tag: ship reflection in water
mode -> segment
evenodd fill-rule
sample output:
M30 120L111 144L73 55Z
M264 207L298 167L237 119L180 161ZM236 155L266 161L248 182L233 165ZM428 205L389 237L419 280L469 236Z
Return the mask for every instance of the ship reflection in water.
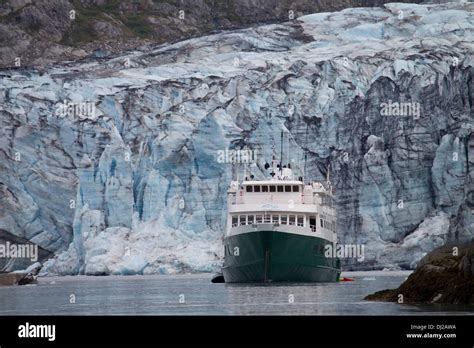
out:
M211 284L209 274L189 275L84 277L86 276L68 277L40 278L38 286L0 287L0 315L7 315L374 315L405 314L410 315L460 313L474 314L474 306L434 305L417 306L392 303L363 301L364 296L379 290L398 287L408 275L406 272L350 272L342 274L354 278L353 282L294 284L277 283L269 284ZM70 294L75 294L75 303L70 303Z

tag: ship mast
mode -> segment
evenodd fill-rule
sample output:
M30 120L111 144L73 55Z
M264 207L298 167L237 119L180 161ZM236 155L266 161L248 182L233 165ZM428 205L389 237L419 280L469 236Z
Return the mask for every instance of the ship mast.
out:
M306 133L305 137L304 160L303 177L303 182L304 184L306 180L307 164L307 154L308 152L307 147L308 141L307 143L308 137L308 123L307 125Z
M333 192L332 183L331 185L330 177L330 173L331 163L328 164L327 176L326 181L330 195L332 196Z
M276 174L275 162L276 162L275 146L275 142L273 138L272 143L272 162L271 169L272 171L270 175L272 179L273 179Z
M282 164L283 154L283 142L284 134L282 129L281 134L281 146L280 163L279 167L280 173L279 178L283 177L282 176L283 170Z

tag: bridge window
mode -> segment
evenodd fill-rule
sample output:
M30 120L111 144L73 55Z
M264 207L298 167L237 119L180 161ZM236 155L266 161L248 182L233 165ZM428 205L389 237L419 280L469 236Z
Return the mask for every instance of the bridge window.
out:
M320 219L320 224L322 228L323 226L323 221L324 220Z
M232 227L236 227L238 224L238 217L236 216L232 216Z
M262 192L268 192L268 186L266 185L262 185L261 190L262 188Z
M276 192L276 187L272 185L270 186L269 187L270 192Z
M244 215L240 215L239 218L239 224L241 225L245 225L246 223L246 216Z
M248 224L250 225L254 223L254 216L252 215L248 215L247 218Z
M299 192L299 186L297 185L293 185L293 192Z
M284 187L282 186L277 186L277 192L284 192Z
M287 225L287 222L288 216L284 215L281 215L281 224L283 225Z
M277 223L275 224L279 223L279 216L277 215L273 215L272 217L272 221L274 224Z
M300 215L297 218L297 225L303 227L304 225L304 216Z
M256 215L256 222L257 224L261 224L262 222L263 216L261 215Z
M286 185L285 188L285 192L291 192L291 186L290 185Z
M290 215L289 218L289 225L295 225L295 217L294 215Z
M315 216L310 216L309 219L309 223L310 227L313 232L316 232L316 221L317 221Z
M247 185L246 188L246 192L253 192L253 187L251 185Z
M254 192L260 192L260 186L254 186Z

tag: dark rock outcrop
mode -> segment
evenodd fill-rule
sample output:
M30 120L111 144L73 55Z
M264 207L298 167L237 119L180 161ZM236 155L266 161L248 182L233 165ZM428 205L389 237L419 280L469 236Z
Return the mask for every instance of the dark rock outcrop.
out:
M8 273L0 273L0 286L13 285L20 285L35 284L37 281L37 277L42 267L42 265L38 262L33 264L24 271L19 271Z
M399 288L393 289L383 290L367 296L365 300L371 300L410 303L474 303L474 240L472 242L460 245L450 245L444 246L435 250L424 257L417 268Z
M12 273L0 273L0 286L13 285L18 285L21 280L25 278L26 274L27 273L19 272L16 272Z
M0 67L14 67L18 63L22 66L42 66L48 63L85 57L99 48L116 53L150 44L171 42L201 35L217 30L241 28L258 23L283 22L302 15L317 12L335 11L350 7L365 7L378 6L391 1L387 0L328 0L324 1L262 0L225 0L185 0L156 1L48 0L37 1L25 0L0 1ZM401 0L397 2L409 2Z

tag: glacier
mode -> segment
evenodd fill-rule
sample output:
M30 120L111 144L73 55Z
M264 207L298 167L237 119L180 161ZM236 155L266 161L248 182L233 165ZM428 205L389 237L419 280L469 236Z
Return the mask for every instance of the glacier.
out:
M218 152L227 149L257 149L259 156L251 171L257 177L264 177L264 165L271 157L273 143L278 147L280 131L285 131L285 160L301 171L305 151L308 155L307 172L313 180L324 180L329 173L336 192L338 243L365 244L365 261L343 260L344 270L411 269L429 251L448 242L471 240L474 235L474 118L473 114L474 80L474 3L423 5L391 3L379 8L353 8L338 12L307 15L290 22L222 32L156 47L152 52L133 51L105 59L94 58L52 65L42 70L22 69L0 71L0 237L34 242L54 256L45 261L42 274L164 274L217 271L221 263L227 187L231 179L243 175L243 166L217 161ZM381 103L420 103L420 116L381 115ZM67 104L93 104L93 112L64 112ZM21 264L0 262L2 270L20 269Z

